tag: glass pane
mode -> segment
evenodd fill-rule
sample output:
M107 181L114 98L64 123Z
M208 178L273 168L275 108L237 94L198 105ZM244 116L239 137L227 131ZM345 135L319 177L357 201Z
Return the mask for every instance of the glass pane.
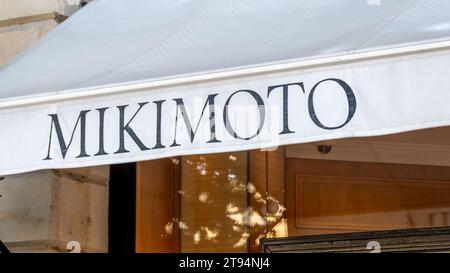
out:
M145 219L149 219L147 225L159 225L152 229L143 226L141 234L149 238L142 240L147 250L156 247L155 242L165 239L159 251L204 252L259 252L260 239L369 231L449 226L450 212L450 137L450 127L386 136L337 140L329 142L290 145L269 151L254 150L242 152L188 156L164 161L151 161L154 167L147 170L145 180L148 188L139 195L144 203L154 199L153 206L137 206L144 208L158 208L159 214L154 213L155 209L145 209ZM146 235L150 230L154 230L154 237L163 238L155 240ZM154 220L157 215L162 216L160 221ZM155 172L162 173L161 178Z
M248 152L243 152L228 153L194 156L186 156L181 158L181 219L179 225L181 236L181 252L247 252L247 240L249 234L246 225L247 217L247 178Z

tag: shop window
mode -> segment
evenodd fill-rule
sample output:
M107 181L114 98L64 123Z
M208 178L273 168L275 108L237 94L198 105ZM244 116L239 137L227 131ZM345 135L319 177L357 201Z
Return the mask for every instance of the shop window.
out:
M178 225L181 232L181 252L247 252L247 239L249 235L249 226L251 221L262 222L261 216L249 210L247 196L249 184L247 171L248 161L248 153L243 152L181 157L181 187L180 191L181 205L180 209L181 215Z
M259 252L261 239L267 242L285 237L293 239L297 237L335 235L340 238L365 232L373 232L448 227L450 219L450 162L448 137L450 129L446 127L387 136L338 140L326 143L309 143L285 146L271 151L258 150L216 154L186 156L138 163L137 218L137 252Z
M175 158L142 162L137 165L137 218L136 251L141 252L258 252L260 238L287 236L284 199L284 148L269 152L261 151L250 151L204 155L185 156Z

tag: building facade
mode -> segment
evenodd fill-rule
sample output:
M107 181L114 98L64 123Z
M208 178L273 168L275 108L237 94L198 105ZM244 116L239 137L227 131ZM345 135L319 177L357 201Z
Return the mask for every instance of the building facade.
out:
M231 76L219 78L220 84L215 85L209 80L188 79L182 93L175 89L183 84L168 81L148 90L142 87L129 91L137 97L129 99L126 92L94 101L92 109L86 111L83 100L65 104L69 110L45 115L45 148L39 164L65 164L65 160L72 160L72 165L96 165L92 167L50 169L0 176L0 239L12 252L135 252L152 253L233 252L370 251L369 242L377 242L378 251L447 251L450 202L450 130L443 119L419 128L411 115L425 108L411 99L411 105L388 113L386 105L401 106L405 100L399 95L390 98L388 92L370 98L352 86L363 86L352 73L369 79L399 74L399 87L418 87L405 80L423 67L407 58L411 52L384 55L371 67L374 56L333 64L333 73L349 78L348 82L332 77L313 65L305 66L312 78L299 72L307 81L278 81L298 77L292 68L276 71L272 79L261 72L249 74L250 79L230 83ZM0 65L5 67L28 48L39 45L39 40L90 1L62 0L0 0ZM282 115L263 130L264 118L270 115L268 99ZM244 120L260 121L248 126L256 134L244 136L245 132L229 125ZM256 103L257 107L227 112L232 99L237 97L246 106ZM439 63L431 49L410 49L431 63ZM138 66L147 60L140 55L138 60L119 72L149 72ZM227 141L226 136L245 148L229 149L225 143L218 149L213 144ZM181 28L181 38L175 35L174 41L182 40L182 46L194 44L196 39L182 39L187 32ZM247 147L245 141L254 139L261 131L277 138L259 139ZM358 122L362 132L374 130L369 136L354 133L352 121ZM445 101L437 106L432 117L444 116ZM156 61L173 47L163 44L157 53ZM295 103L287 103L291 88L297 88ZM287 138L300 130L305 134L298 139ZM127 160L128 148L139 160ZM220 104L224 106L219 116L213 109ZM85 126L88 118L95 121L97 126ZM251 90L254 86L264 89L259 94ZM318 91L326 89L332 95L328 97ZM76 131L79 123L89 129ZM126 56L127 51L119 47L117 52ZM382 64L398 62L388 69ZM166 109L170 101L173 112ZM151 146L143 139L155 141ZM105 101L112 105L99 107ZM420 234L429 236L419 241ZM115 137L105 138L108 132ZM51 60L57 64L65 60ZM376 84L367 84L368 90ZM367 116L361 117L361 108ZM221 122L214 123L218 115ZM51 109L57 108L57 100ZM406 236L403 242L398 237Z
M73 251L73 246L79 244L82 251L87 252L108 252L108 196L109 166L66 170L48 170L35 172L3 178L0 184L0 240L6 243L12 252L64 252ZM32 45L83 6L80 1L60 0L1 0L0 5L0 65L5 66L18 55Z

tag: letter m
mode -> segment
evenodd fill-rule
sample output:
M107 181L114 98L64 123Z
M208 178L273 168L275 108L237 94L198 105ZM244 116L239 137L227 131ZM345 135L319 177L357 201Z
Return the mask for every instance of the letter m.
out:
M184 103L184 101L180 98L172 99L177 103L175 125L174 140L170 147L179 146L181 145L177 143L177 127L178 123L179 111L180 110L188 133L192 144L200 124L202 118L204 113L207 108L209 109L210 140L206 143L215 143L220 142L216 137L215 117L214 100L218 94L210 94L207 98L202 110L200 117L194 130L188 115Z
M82 110L79 115L73 129L68 143L65 141L59 120L58 115L56 114L48 114L51 118L51 124L47 157L43 160L50 160L52 159L50 155L52 142L53 128L55 128L56 133L60 148L63 159L65 158L68 150L71 145L76 131L79 124L80 124L80 153L76 158L86 157L90 156L86 152L86 144L85 146L86 138L86 114L91 110Z

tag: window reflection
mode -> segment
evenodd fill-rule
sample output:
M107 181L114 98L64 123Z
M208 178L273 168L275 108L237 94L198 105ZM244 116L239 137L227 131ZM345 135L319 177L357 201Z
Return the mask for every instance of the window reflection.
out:
M237 153L230 153L196 156L181 157L181 186L180 190L181 204L179 225L183 224L181 235L181 252L245 252L247 246L246 241L248 236L246 208L247 204L247 168L248 160L246 151Z
M269 159L266 152L252 151L193 156L188 156L172 159L172 164L180 169L180 188L178 192L180 200L180 211L178 216L170 220L164 227L164 236L169 236L174 234L176 228L180 235L180 252L240 252L257 251L260 238L266 237L278 237L287 235L287 226L284 218L286 209L283 203L284 195L284 181L283 168L274 164L270 171L265 171ZM276 181L269 188L269 179ZM270 158L274 163L276 158Z
M143 237L148 239L147 245L154 245L157 238L173 238L160 243L162 247L153 251L209 252L258 252L261 238L285 237L355 232L449 226L450 216L450 166L448 152L450 127L442 128L378 137L338 140L328 143L332 148L328 154L319 153L317 147L320 143L309 143L285 146L273 151L250 151L190 156L145 162L149 169L147 178L139 180L149 188L141 197L143 203L154 202L142 213L148 213L148 217L141 217L142 221L153 218L142 229ZM157 218L153 212L155 207L167 208L157 231L163 233L152 237L146 235ZM171 192L176 193L176 199L171 196ZM171 166L171 173L165 163ZM167 186L172 185L174 192Z

